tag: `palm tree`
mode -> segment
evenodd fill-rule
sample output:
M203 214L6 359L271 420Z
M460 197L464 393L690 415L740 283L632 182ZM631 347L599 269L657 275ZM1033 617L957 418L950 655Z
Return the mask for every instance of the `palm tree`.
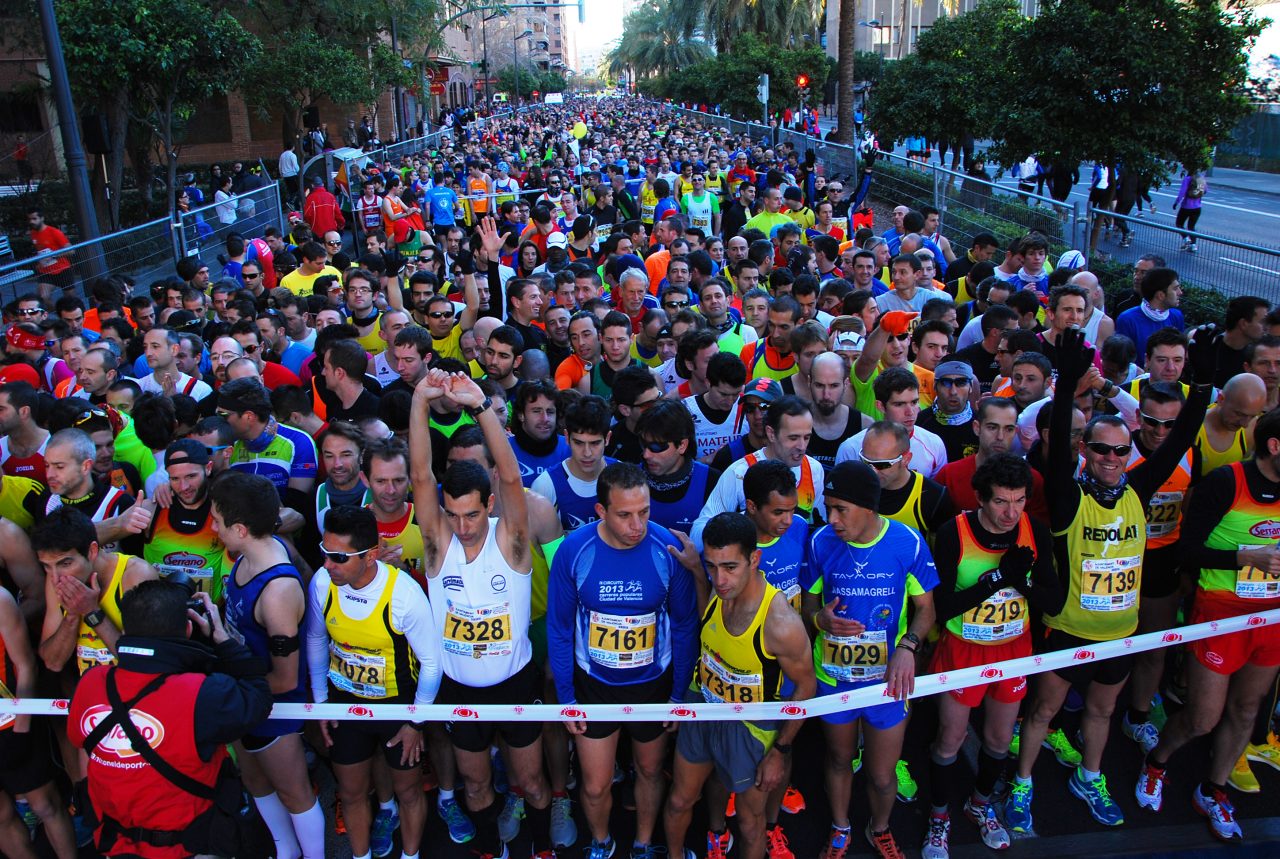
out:
M853 94L854 78L855 36L857 25L857 0L839 0L838 48L837 55L843 60L838 64L837 87L837 118L836 141L845 145L854 145L854 119Z
M622 38L606 55L605 60L610 74L619 75L628 70L637 75L666 74L697 63L712 56L706 43L696 38L695 32L678 11L680 0L655 0L636 9L625 18Z

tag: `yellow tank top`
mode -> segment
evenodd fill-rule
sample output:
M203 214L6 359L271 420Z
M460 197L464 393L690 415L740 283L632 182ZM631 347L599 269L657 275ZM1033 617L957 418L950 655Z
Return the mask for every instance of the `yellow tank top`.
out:
M656 194L651 186L646 181L642 186L640 195L641 217L642 223L652 226L654 222L654 216L658 200Z
M373 355L379 354L385 351L387 343L379 336L380 333L379 326L375 324L372 330L368 334L357 337L357 342L369 353Z
M83 675L88 669L98 665L110 665L116 662L115 656L107 645L83 620L79 628L76 647L76 659L79 673ZM116 565L111 585L102 591L99 600L99 607L105 613L108 620L118 629L122 628L120 603L123 593L123 578L125 568L131 556L118 552Z
M397 546L403 547L401 555L401 568L406 569L417 579L421 579L425 552L420 530L416 523L413 504L409 503L406 515L393 522L377 521L381 544L388 547Z
M922 508L922 492L924 481L923 475L916 472L911 472L913 483L911 490L901 507L896 511L890 512L882 510L881 515L905 525L915 530L924 537L926 532Z
M1133 634L1138 622L1138 598L1146 540L1146 515L1142 504L1133 488L1127 488L1114 509L1108 510L1079 488L1074 488L1081 496L1076 516L1065 531L1055 533L1055 537L1066 536L1068 548L1068 569L1063 572L1068 583L1068 597L1059 615L1045 618L1045 625L1078 637L1096 641L1114 640Z
M1202 423L1191 448L1197 453L1198 469L1197 478L1201 478L1221 466L1243 461L1247 458L1247 435L1244 429L1238 430L1227 449L1223 451L1219 451L1213 447L1209 439L1206 426Z
M324 610L325 627L330 639L329 683L335 688L349 695L369 700L386 700L404 696L410 700L415 692L418 663L402 631L395 630L391 621L391 598L400 572L399 568L380 563L380 567L388 571L386 581L376 606L368 617L359 621L349 618L341 609L338 588L331 583Z
M764 638L764 623L771 601L781 592L766 581L762 598L750 625L739 635L730 634L724 623L721 600L713 595L702 618L700 633L700 654L691 688L708 702L727 703L751 703L777 700L783 674L775 656L767 651ZM744 721L743 725L768 748L772 743L775 731Z

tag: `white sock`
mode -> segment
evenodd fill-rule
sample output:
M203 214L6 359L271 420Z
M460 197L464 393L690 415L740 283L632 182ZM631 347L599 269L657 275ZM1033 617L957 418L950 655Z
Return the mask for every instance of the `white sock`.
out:
M254 801L273 838L278 859L300 859L301 851L289 814L280 800L277 793L273 792L264 796L254 797Z
M325 841L326 823L324 813L318 799L311 808L299 814L290 814L294 830L301 847L303 859L325 859Z
M387 811L398 812L398 807L394 796L392 799L386 802L379 802L380 810Z
M411 854L403 851L401 859L419 859L419 853L415 852Z
M1031 777L1023 777L1019 775L1015 775L1015 781L1020 784L1030 784L1032 781Z
M1079 769L1083 782L1090 783L1096 781L1100 778L1100 772L1090 771L1085 768L1081 765Z
M454 799L455 793L453 789L445 789L441 786L438 790L438 802L441 802Z
M371 852L366 852L365 854L357 855L353 855L352 859L372 859Z

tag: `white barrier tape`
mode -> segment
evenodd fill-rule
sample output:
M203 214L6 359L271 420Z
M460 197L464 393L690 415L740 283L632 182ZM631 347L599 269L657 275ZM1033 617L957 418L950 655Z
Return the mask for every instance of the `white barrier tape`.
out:
M276 704L272 711L272 719L359 719L402 721L606 721L629 722L662 721L764 721L804 718L869 707L883 702L888 697L886 684L878 684L851 691L826 695L807 700L741 704L708 703L611 705L574 704L505 705L501 704L451 705L331 704ZM919 698L1011 678L1022 677L1071 666L1076 663L1108 659L1280 623L1280 608L1264 612L1244 615L1110 641L948 672L917 677L911 698ZM63 715L70 708L68 699L0 699L0 714Z

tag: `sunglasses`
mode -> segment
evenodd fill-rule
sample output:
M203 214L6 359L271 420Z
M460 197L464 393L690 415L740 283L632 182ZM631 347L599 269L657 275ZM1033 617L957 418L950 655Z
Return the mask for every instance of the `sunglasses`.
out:
M17 315L22 316L32 316L39 315L45 311L41 308L21 308L17 310Z
M1086 442L1085 445L1090 451L1098 455L1102 455L1113 454L1119 457L1127 457L1130 453L1132 449L1132 444L1110 445L1099 442Z
M1162 420L1149 415L1144 412L1140 412L1140 416L1143 422L1154 427L1163 428L1171 428L1176 422L1176 418L1172 419Z
M911 337L910 333L905 333L897 335L890 335L890 339L895 340L901 342L906 341Z
M243 347L246 354L253 354L257 352L259 347L258 344L248 344Z
M843 189L841 186L837 186L827 185L827 191L835 193L839 193L843 191Z
M206 447L207 454L211 456L231 447L231 445L215 445Z
M970 380L966 378L956 377L949 377L947 378L939 378L935 380L936 386L943 388L960 387L970 385Z
M78 427L88 422L94 418L99 418L106 419L108 416L106 412L100 409L93 408L83 413L78 419L73 422L73 427Z
M335 247L341 247L342 243L339 239L338 241L326 241L325 244L326 246Z
M345 564L352 558L364 555L371 551L373 547L356 552L336 552L327 550L322 544L317 547L324 556L326 560L331 560L337 564Z
M256 280L261 278L261 274L254 274L242 273L243 279L248 280Z
M449 311L439 311L429 312L428 316L433 319L446 319L453 318L455 312L451 310Z
M681 309L690 306L690 302L686 301L681 302L675 301L671 301L664 303L664 307L670 308Z
M861 461L878 471L883 471L891 468L896 465L904 459L904 454L901 454L894 458L887 460L873 460L861 455L860 456Z
M665 441L654 441L644 443L644 449L652 453L658 454L666 451L674 443Z
M767 413L768 409L768 404L745 403L743 407L744 414L753 414L757 412L763 413Z

